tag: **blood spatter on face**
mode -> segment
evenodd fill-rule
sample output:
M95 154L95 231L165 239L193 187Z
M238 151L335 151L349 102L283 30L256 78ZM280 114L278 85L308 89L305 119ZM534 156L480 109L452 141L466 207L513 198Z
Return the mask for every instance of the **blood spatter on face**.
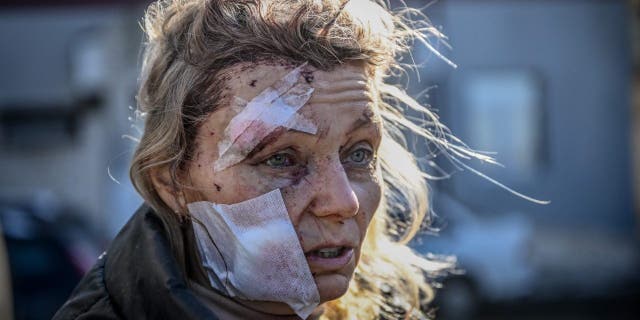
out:
M354 127L356 126L365 125L369 124L373 122L375 116L373 110L367 108L362 112L362 116L358 119L354 125Z
M267 57L266 57L255 62L258 64L264 66L268 66L283 67L286 69L291 69L296 67L302 63L302 62L290 60L290 59Z
M367 108L363 110L363 116L368 119L373 119L375 115L373 110L369 108Z
M320 70L308 65L303 67L301 71L312 70L301 74L297 82L305 87L311 81L314 92L308 104L298 112L315 125L317 130L315 135L295 133L287 135L288 130L281 136L273 135L257 147L255 140L248 139L241 142L253 141L238 150L243 156L249 153L253 156L249 160L221 171L211 173L207 171L215 160L217 145L222 140L224 131L241 106L234 98L250 101L277 78L286 74L304 62L289 63L284 60L272 59L263 63L250 62L229 68L228 74L232 77L225 83L221 83L228 100L216 103L224 110L213 114L207 121L205 130L197 131L202 142L197 148L206 150L200 160L203 168L193 175L194 184L206 200L216 203L235 204L276 189L280 189L290 220L297 234L295 238L308 249L320 244L338 240L348 240L354 247L356 259L360 256L360 249L371 217L377 209L381 194L380 181L368 171L361 174L347 171L351 167L344 167L345 171L359 204L359 212L354 217L340 216L343 212L323 215L342 208L328 202L344 198L330 196L337 188L332 188L329 169L341 169L338 157L350 142L344 139L356 120L376 123L381 121L378 108L367 93L370 89L360 82L366 82L366 74L354 69L354 65L348 65L329 71ZM312 269L322 297L337 298L335 293L346 289L349 282L335 282L336 276L329 276ZM295 165L282 168L267 167L263 161L268 153L279 152L284 146L292 149L296 152ZM350 279L357 263L357 259L336 274ZM247 134L246 138L267 136L273 127L265 133L258 124L251 127L255 134ZM379 143L379 132L371 131L371 143L375 148ZM224 182L219 192L213 182ZM216 136L209 137L209 130L215 130ZM349 99L336 98L340 93ZM254 87L250 86L253 80L257 80Z
M330 130L330 126L322 126L320 127L319 127L316 134L319 140L320 139L325 139L328 134Z
M201 163L199 162L202 152L203 151L199 151L194 155L196 156L191 157L190 160L198 164L198 167L201 167Z
M309 175L309 170L308 168L303 166L296 169L291 176L293 179L293 185L296 186L304 179L306 179L307 175Z
M215 132L213 131L209 131L209 135L212 136L216 135L215 134Z
M314 81L314 76L312 71L308 70L305 70L301 71L301 74L304 78L307 83L310 84Z

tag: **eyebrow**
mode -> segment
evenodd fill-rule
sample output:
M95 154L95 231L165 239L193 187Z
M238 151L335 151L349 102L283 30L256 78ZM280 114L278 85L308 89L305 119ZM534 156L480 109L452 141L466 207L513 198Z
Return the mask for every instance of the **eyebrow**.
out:
M292 128L278 127L264 138L247 154L246 158L251 158L261 151L269 145L276 141L284 134L290 132L297 132L306 133ZM347 133L349 135L361 128L372 125L374 122L374 113L370 108L365 109L360 117L354 121ZM318 136L320 137L323 136L322 130L319 130Z
M308 132L299 130L295 128L291 128L283 126L279 126L261 140L246 156L246 158L251 158L256 154L260 152L269 145L277 141L280 137L286 133L294 132L297 133L301 133L311 135L315 135Z
M266 147L270 144L278 140L280 136L287 132L298 132L297 130L289 128L283 127L282 126L277 128L270 133L266 136L247 154L245 158L252 158L256 154L262 151Z
M368 126L374 123L374 114L372 110L368 108L364 110L362 114L359 118L355 120L351 127L347 132L347 135L351 134L355 131L363 127Z

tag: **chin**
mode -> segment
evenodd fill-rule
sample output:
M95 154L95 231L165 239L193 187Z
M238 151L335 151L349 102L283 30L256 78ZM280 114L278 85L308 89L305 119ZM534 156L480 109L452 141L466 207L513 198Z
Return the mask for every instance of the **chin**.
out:
M344 295L348 290L351 278L351 275L347 276L343 274L335 273L328 274L316 275L314 278L316 282L318 289L321 303L337 299Z

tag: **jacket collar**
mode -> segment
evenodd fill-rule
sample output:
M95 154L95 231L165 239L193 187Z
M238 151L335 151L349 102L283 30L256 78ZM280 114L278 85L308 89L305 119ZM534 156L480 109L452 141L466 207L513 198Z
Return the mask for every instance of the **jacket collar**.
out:
M112 242L107 254L105 266L105 285L115 306L125 315L143 316L152 319L162 318L169 319L217 319L213 313L202 303L187 285L184 263L178 263L168 236L167 225L160 216L147 205L143 205L137 211ZM182 241L176 241L177 245L181 245Z
M208 279L200 263L195 244L191 223L180 223L177 218L170 217L164 218L144 203L136 212L112 242L105 258L105 286L115 307L127 318L144 319L235 319L300 319L295 315L279 316L266 314L250 308L246 301L242 304L217 292L211 287Z

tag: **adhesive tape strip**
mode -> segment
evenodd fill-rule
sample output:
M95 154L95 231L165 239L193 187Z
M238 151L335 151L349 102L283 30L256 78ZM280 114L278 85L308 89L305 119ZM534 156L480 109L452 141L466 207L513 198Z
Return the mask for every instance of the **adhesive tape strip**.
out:
M247 103L243 110L236 115L229 123L224 132L223 139L218 146L219 156L214 165L214 171L221 171L241 161L266 137L277 128L284 127L312 134L317 132L316 126L297 112L310 98L314 89L307 83L300 80L301 71L306 63L295 69ZM238 104L238 97L233 103Z

